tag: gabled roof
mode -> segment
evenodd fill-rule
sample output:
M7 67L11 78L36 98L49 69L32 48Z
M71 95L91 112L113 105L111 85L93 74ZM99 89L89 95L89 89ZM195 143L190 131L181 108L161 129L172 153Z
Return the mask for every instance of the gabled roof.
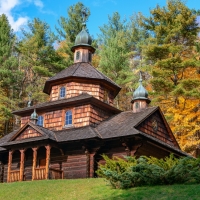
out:
M98 80L109 85L115 89L114 95L116 96L120 90L122 88L119 86L114 82L91 65L90 63L82 62L79 63L76 63L72 65L58 73L54 76L48 79L45 84L44 89L43 91L48 94L50 94L51 88L54 82L65 80L71 78L81 78L82 80L85 79L91 79L87 81Z
M158 107L152 107L145 109L140 112L136 113L134 113L131 111L122 112L100 123L97 127L98 132L100 133L103 139L105 138L109 138L126 136L136 134L138 134L138 130L135 129L136 126L140 123L147 117L158 109Z
M121 112L121 111L114 107L97 99L94 97L86 93L83 93L79 95L74 97L52 101L47 102L35 105L30 107L26 107L22 109L15 111L12 113L20 116L31 115L29 114L33 112L33 109L37 109L37 113L38 112L48 109L49 111L55 108L56 106L56 109L69 106L75 105L76 102L76 105L86 103L93 103L93 104L101 106L102 109L106 109L109 110L114 113L118 113Z
M34 124L30 122L28 122L22 127L18 130L11 133L7 135L7 137L0 141L0 145L3 147L9 146L17 144L28 143L35 141L39 141L49 139L55 141L56 141L55 134L54 132L45 128ZM40 133L40 136L32 137L24 139L19 140L15 140L18 136L19 135L28 127L30 127Z
M58 142L62 142L78 140L87 139L96 138L100 138L101 136L96 132L95 128L94 128L90 126L87 126L83 127L70 129L66 129L59 131L55 131L56 137Z
M6 150L3 148L8 146L23 143L29 143L34 141L45 140L47 139L55 141L59 143L62 142L66 142L98 138L100 140L112 139L122 137L126 137L126 136L130 137L134 135L141 136L157 144L165 147L175 152L178 152L183 155L188 155L180 150L179 148L164 142L159 139L154 137L139 130L137 130L137 126L157 111L161 112L159 107L151 107L140 111L142 112L134 113L132 111L122 112L111 117L104 121L99 124L96 128L92 126L87 126L78 128L64 129L60 131L51 131L43 127L41 127L31 123L30 122L20 129L9 134L0 139L0 151ZM28 125L29 125L36 130L40 132L43 136L25 139L21 140L13 141L11 140L18 134Z

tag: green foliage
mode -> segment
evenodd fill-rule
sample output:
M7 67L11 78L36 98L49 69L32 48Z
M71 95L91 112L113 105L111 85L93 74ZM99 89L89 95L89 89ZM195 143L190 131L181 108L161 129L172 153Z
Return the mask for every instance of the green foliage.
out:
M118 12L112 14L114 15L108 17L108 23L100 27L101 33L98 40L99 42L99 49L98 53L100 57L99 69L106 75L114 81L124 89L120 94L116 100L116 106L121 109L125 109L125 108L128 103L124 102L130 102L129 98L123 100L124 95L124 91L126 93L130 91L130 84L133 78L133 74L131 70L130 64L130 60L133 56L132 48L132 44L130 40L130 31L128 30L128 26L126 20L122 20Z
M152 157L141 156L141 157L137 159L134 157L129 157L124 160L122 159L115 159L113 160L104 155L103 157L106 161L106 165L101 165L99 170L97 171L98 175L107 179L111 184L115 188L123 188L121 189L140 186L153 185L179 184L190 183L200 183L200 159L196 159L188 157L180 158L176 158L171 154L170 156L163 159L159 159Z
M181 80L185 78L183 74L187 67L195 67L195 62L194 55L192 50L199 30L198 25L196 22L196 17L186 5L182 1L178 0L171 0L167 2L167 6L163 7L158 6L154 9L151 10L151 16L148 18L143 17L141 24L148 30L151 35L147 42L148 44L146 48L145 55L152 62L153 66L154 80L159 79L167 80L173 83L174 86L177 86ZM163 90L154 82L153 86L154 90L160 92L162 95ZM157 71L162 72L157 74ZM175 89L175 87L170 89Z
M27 95L30 91L32 93L33 101L38 102L42 102L46 99L47 101L47 96L42 93L43 87L46 80L45 77L47 78L52 76L60 71L65 68L66 63L62 57L58 54L54 48L54 43L56 39L54 35L51 31L49 25L45 22L44 22L37 18L36 18L28 23L28 27L25 32L23 29L23 38L17 45L17 49L19 54L20 66L20 70L23 74L23 79L21 83L20 82L21 87L20 96L21 99L26 100ZM34 97L38 97L35 100Z
M22 79L22 73L19 69L19 65L16 51L15 46L16 39L15 36L6 16L6 15L2 14L1 16L0 14L0 136L7 134L11 129L12 131L12 126L10 126L12 123L12 115L11 113L13 108L17 108L18 99L20 91L20 83Z

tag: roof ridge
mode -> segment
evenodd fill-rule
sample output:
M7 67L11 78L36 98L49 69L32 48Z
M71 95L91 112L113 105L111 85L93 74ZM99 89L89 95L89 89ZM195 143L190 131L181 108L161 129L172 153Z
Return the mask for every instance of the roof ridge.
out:
M72 75L73 76L80 66L81 64L81 62L79 62L78 64L77 62L77 66ZM73 64L75 65L76 63ZM73 66L73 65L72 64L72 66ZM70 67L70 66L69 65L69 67Z
M121 87L110 78L101 72L99 70L89 63L100 75L107 78L116 85L121 88Z

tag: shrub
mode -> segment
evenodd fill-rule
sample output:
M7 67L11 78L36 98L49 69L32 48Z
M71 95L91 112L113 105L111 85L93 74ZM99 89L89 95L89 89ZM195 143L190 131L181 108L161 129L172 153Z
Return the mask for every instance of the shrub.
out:
M154 185L174 184L193 183L200 183L200 158L196 159L189 157L179 158L175 158L172 153L170 156L163 159L159 159L152 157L141 156L141 157L137 159L134 157L126 157L123 159L117 158L111 159L104 155L103 156L106 162L105 166L101 164L99 170L97 170L97 174L102 177L106 178L111 184L115 188L123 188L121 189L139 186Z

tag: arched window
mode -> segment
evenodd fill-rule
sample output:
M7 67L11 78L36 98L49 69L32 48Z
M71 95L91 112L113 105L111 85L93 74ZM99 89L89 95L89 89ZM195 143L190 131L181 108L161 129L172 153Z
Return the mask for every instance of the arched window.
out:
M65 124L66 126L71 125L72 125L72 114L71 110L70 110L66 112L65 119Z
M43 126L43 120L44 122L43 117L44 116L39 116L38 118L37 125L42 126Z
M66 90L65 87L61 87L60 90L60 98L64 98L66 94Z

